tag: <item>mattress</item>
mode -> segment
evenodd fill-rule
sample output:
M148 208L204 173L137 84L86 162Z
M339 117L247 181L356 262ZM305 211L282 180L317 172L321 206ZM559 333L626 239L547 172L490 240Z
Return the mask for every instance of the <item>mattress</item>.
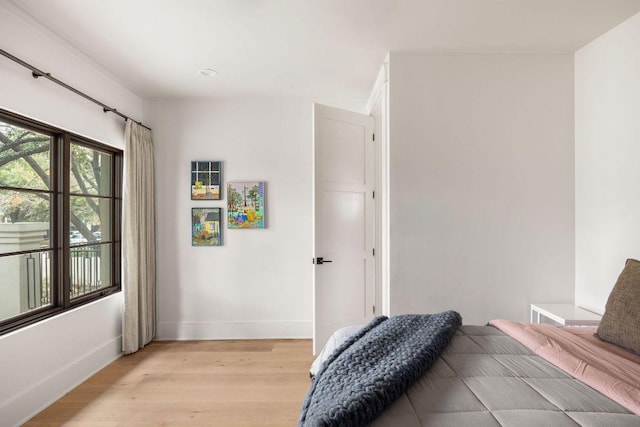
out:
M556 427L569 426L601 427L618 426L640 426L640 418L619 404L552 365L512 338L493 326L461 326L441 356L427 373L371 424L376 427L463 426L481 427L490 426L552 426Z

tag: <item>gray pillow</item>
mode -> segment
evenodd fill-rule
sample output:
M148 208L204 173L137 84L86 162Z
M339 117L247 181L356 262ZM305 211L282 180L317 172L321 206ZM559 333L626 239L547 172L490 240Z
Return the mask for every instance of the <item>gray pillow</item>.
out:
M607 301L605 311L596 334L601 339L628 349L640 355L640 260L628 259Z

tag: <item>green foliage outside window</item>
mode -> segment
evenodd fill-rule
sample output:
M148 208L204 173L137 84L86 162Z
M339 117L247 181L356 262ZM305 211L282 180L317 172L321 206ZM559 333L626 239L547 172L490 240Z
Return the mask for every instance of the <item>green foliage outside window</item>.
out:
M50 189L51 171L50 161L51 145L51 137L34 131L0 122L0 187L33 190L44 190L40 192L27 192L6 190L0 190L0 216L11 222L49 222L50 214L50 195L46 191ZM72 143L71 148L71 163L70 192L74 194L111 196L110 168L111 160L109 154ZM73 197L70 201L70 214L71 228L76 230L89 241L95 240L95 231L101 227L101 217L105 216L101 211L99 199L89 197Z

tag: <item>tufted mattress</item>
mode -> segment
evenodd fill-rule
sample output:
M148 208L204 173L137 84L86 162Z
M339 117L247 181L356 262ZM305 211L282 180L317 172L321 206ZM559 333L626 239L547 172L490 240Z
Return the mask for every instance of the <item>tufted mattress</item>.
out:
M377 427L388 427L449 426L453 427L518 426L548 426L623 427L640 426L640 418L609 398L574 378L540 357L514 339L492 326L461 326L441 356L427 373L370 425Z

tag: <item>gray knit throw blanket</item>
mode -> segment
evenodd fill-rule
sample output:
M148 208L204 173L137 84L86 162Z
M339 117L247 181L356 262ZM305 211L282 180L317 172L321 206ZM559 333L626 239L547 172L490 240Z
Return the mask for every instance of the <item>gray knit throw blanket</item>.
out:
M314 378L303 405L297 426L366 426L397 399L431 367L448 344L461 322L461 317L455 310L437 314L417 315L399 315L391 318L377 317L337 349L327 360Z

